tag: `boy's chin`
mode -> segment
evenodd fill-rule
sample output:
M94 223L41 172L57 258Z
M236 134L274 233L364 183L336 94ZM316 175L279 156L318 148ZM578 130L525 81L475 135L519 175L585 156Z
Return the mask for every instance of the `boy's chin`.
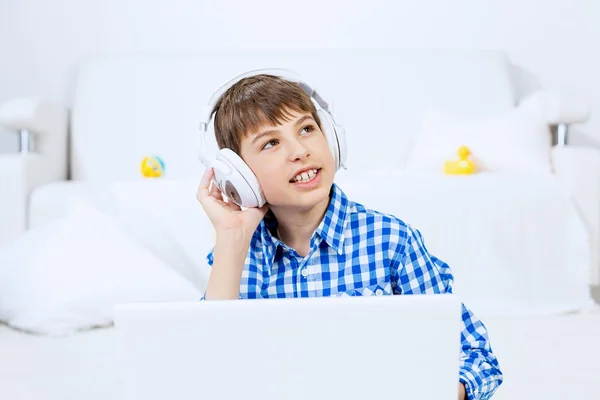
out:
M272 207L291 210L306 211L320 205L324 202L329 202L329 197L331 186L331 185L322 185L308 192L297 192L292 189L290 193L285 196L282 196L281 201L275 201L272 203Z
M328 185L324 184L308 193L300 193L292 200L299 205L297 206L312 207L317 206L325 201L329 202L329 197L331 188L331 184Z

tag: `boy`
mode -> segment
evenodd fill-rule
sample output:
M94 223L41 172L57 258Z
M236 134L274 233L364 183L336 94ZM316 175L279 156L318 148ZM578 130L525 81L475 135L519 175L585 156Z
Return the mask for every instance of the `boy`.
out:
M314 105L309 97L298 84L275 76L262 74L243 78L224 92L215 106L214 127L218 148L229 148L239 155L257 177L267 202L263 207L242 209L233 203L225 201L216 186L209 187L214 171L208 167L202 179L197 196L216 231L216 244L208 259L212 269L204 300L279 297L307 297L312 296L446 293L452 291L453 276L448 265L427 252L419 231L395 217L371 210L346 198L344 192L334 182L335 164ZM460 399L489 399L504 378L489 343L486 327L463 305L462 351L458 389Z

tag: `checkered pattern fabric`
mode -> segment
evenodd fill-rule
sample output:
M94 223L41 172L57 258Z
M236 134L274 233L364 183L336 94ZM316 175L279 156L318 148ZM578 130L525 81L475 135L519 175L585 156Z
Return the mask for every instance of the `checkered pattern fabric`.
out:
M349 200L335 183L332 188L330 204L322 221L311 238L309 255L303 257L275 237L276 222L262 221L257 228L251 241L242 276L240 291L240 299L287 297L394 295L452 293L453 275L448 265L427 252L421 233L396 217L376 212ZM492 351L485 326L463 304L462 309L463 327L461 336L460 381L464 383L469 399L489 399L503 380L498 362ZM208 262L212 266L213 252L208 255Z

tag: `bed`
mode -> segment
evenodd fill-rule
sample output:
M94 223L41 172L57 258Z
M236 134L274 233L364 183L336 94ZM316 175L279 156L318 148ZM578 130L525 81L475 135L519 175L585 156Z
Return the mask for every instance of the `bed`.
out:
M486 322L506 374L506 383L496 398L582 398L599 393L600 315L589 307L588 284L599 281L598 236L600 221L600 156L598 150L550 145L550 125L584 122L589 111L577 101L552 103L554 115L545 115L544 134L506 130L497 135L497 115L510 115L525 97L541 89L537 86L518 87L518 69L500 52L321 49L301 51L208 51L190 55L125 55L90 59L78 67L70 109L39 99L16 99L0 106L0 123L13 130L32 131L37 141L34 153L0 155L0 178L8 195L0 197L0 241L16 240L0 257L0 319L11 324L0 328L0 388L3 399L123 399L124 388L111 312L112 304L125 301L197 300L209 277L205 257L214 242L214 232L194 197L203 168L198 159L198 117L212 91L235 75L255 68L280 67L298 70L332 102L348 133L348 169L336 178L349 195L369 207L396 214L422 230L431 252L450 263L456 275L456 289ZM489 142L506 163L525 162L532 153L519 152L523 136L543 138L541 174L479 175L473 179L450 179L439 175L400 174L413 160L407 153L426 113L435 108L479 122L453 125L456 132L476 126L470 141ZM140 163L146 156L159 156L166 162L165 176L150 181L140 175ZM447 120L437 128L437 139L449 137ZM517 222L498 231L493 224L512 219ZM469 198L483 207L467 207ZM543 221L557 222L546 231ZM477 256L490 262L477 263ZM417 161L427 158L426 150Z

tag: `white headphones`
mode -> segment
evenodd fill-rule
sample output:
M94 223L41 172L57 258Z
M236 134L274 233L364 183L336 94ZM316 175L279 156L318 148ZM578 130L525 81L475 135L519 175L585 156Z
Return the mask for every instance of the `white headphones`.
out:
M209 130L214 136L214 121L210 122L214 115L214 109L220 98L228 89L243 78L263 74L274 75L292 82L298 83L305 93L310 96L316 108L321 123L321 127L333 156L336 170L345 166L346 152L345 131L342 126L336 124L329 106L320 96L313 87L308 84L298 75L291 71L283 69L262 69L248 72L236 77L215 91L211 97L204 111L200 122L201 138L201 146L200 159L207 168L214 168L214 182L224 195L241 207L262 207L266 202L264 195L257 178L240 156L230 149L224 148L218 151L214 160L209 160L206 156L206 135Z

